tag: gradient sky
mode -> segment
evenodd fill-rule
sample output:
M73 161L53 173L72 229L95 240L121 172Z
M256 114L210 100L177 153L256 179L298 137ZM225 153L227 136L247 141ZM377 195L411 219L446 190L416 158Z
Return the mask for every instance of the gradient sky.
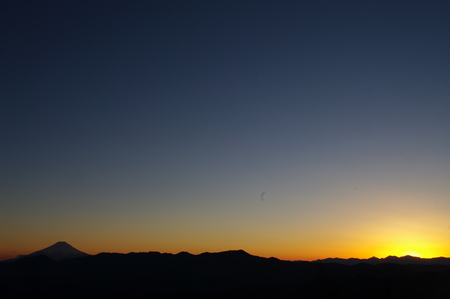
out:
M425 257L450 255L450 1L258 1L2 1L0 7L1 45L0 88L0 260L30 253L62 240L87 253L145 251L201 253L241 249L255 255L300 260L416 254Z

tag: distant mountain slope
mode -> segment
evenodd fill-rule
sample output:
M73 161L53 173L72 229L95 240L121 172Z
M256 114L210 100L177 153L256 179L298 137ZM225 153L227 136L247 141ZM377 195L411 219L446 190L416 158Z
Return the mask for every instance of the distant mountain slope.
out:
M319 260L313 262L328 263L336 263L346 265L355 265L363 263L374 265L389 263L401 264L404 265L409 264L432 265L450 265L450 258L441 257L433 258L422 258L411 256L405 256L401 257L393 256L389 256L385 258L378 258L374 257L367 259L363 259L351 258L347 259L335 258L330 258Z

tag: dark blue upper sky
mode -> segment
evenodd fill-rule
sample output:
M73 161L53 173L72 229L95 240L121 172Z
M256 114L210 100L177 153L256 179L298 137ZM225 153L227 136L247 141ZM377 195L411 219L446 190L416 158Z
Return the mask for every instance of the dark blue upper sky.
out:
M423 194L413 202L445 201L443 211L450 212L448 181L450 174L450 4L446 1L132 1L12 1L0 5L1 40L0 179L1 213L16 215L15 220L4 220L6 226L13 226L22 218L50 217L51 226L64 226L59 217L86 218L95 232L98 217L115 223L124 209L151 210L168 216L157 224L167 225L180 217L172 207L181 204L186 215L202 210L224 218L223 201L234 203L226 208L227 213L245 209L241 203L258 200L261 192L266 191L266 198L277 199L275 206L281 229L289 211L306 206L320 218L325 212L318 207L337 205L343 209L354 200L366 202L361 209L375 210L371 204L381 192L387 201L396 201L382 192L403 194L400 206L409 206L408 196ZM204 227L210 221L196 217L197 221ZM0 237L14 239L11 233L1 232ZM356 199L354 190L367 190ZM13 233L19 235L27 231L26 226ZM63 229L53 234L65 234Z

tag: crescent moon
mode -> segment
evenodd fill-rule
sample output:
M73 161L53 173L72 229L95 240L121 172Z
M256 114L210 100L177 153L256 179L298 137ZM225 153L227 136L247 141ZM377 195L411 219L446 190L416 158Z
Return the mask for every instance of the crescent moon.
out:
M264 196L266 192L264 191L263 191L260 196L260 197L262 201L264 200Z

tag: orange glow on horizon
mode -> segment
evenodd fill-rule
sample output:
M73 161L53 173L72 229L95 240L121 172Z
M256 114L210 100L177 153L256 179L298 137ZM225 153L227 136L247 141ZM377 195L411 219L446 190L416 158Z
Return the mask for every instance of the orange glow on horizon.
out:
M168 208L150 216L146 209L141 209L133 214L133 222L118 217L110 219L108 214L101 214L86 218L85 222L77 223L75 218L67 217L70 221L59 226L53 225L31 215L26 215L23 226L29 228L25 231L20 230L21 225L4 232L2 236L3 246L0 250L0 259L13 258L19 255L25 255L49 246L59 241L65 241L77 249L86 253L95 255L101 252L115 252L120 253L156 251L175 254L184 251L194 254L241 249L252 255L263 257L273 257L283 260L299 260L308 261L330 258L354 258L365 259L373 257L382 258L389 256L401 257L407 255L424 258L445 257L450 256L449 229L447 223L447 214L439 211L423 209L419 206L409 205L406 211L405 205L395 204L393 198L402 198L401 202L413 202L414 197L408 196L401 197L397 194L384 196L378 195L367 199L367 204L362 206L361 200L357 201L340 199L332 204L316 207L311 204L308 211L296 201L286 201L287 209L276 202L267 201L259 205L247 202L232 204L225 200L220 203L220 209L196 206L195 210L189 210L187 206L183 206L174 212ZM391 210L385 210L385 204L376 198L383 198L390 203ZM227 215L233 215L232 222Z

